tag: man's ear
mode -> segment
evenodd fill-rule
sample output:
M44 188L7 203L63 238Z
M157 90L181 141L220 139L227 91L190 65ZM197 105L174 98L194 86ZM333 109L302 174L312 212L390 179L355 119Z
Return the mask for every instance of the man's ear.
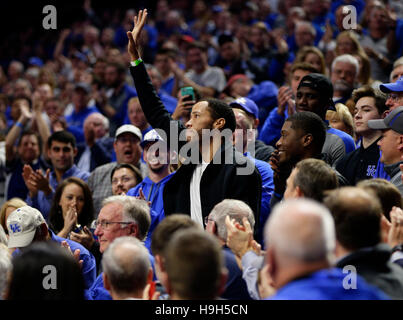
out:
M295 189L296 194L298 198L303 198L304 196L304 194L299 186L296 186Z
M102 275L104 286L104 288L108 291L112 290L111 289L111 287L109 281L109 280L105 272L103 272Z
M155 262L158 266L161 271L164 272L165 272L165 268L164 261L163 257L161 255L157 254L154 258L155 258Z
M258 128L260 121L259 119L255 119L254 121L253 128L256 129Z
M303 136L303 146L306 147L310 145L311 143L312 145L313 140L313 136L310 134L305 134L307 135Z
M137 223L131 223L129 226L129 231L130 233L128 234L133 234L137 239L139 235L139 227Z
M220 118L218 119L217 119L213 125L214 130L215 129L219 129L219 130L223 128L225 126L226 120L224 118Z
M74 157L76 157L78 152L78 150L79 149L75 148L73 150Z
M399 136L398 149L399 151L403 152L403 136L401 133Z

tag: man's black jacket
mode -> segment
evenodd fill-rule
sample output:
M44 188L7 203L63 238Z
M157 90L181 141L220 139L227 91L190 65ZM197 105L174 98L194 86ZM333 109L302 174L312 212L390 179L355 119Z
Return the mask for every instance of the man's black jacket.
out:
M231 144L222 144L220 148L213 157L223 160L225 152L231 155L232 159L231 164L227 164L223 161L219 164L210 163L204 171L200 184L200 193L203 218L209 215L214 206L225 199L235 199L243 201L249 205L254 212L256 221L255 230L258 228L261 200L262 184L260 174L251 161L235 150ZM168 146L171 146L170 138L170 123L175 122L180 132L186 129L180 121L173 120L168 112L164 107L153 87L143 63L130 69L136 88L141 106L147 120L154 129L161 129L167 134ZM166 184L164 190L164 207L165 215L177 213L181 213L190 215L190 183L196 164L183 164ZM241 175L237 174L237 169L245 167L248 161L248 166L253 165L253 172L248 175ZM178 146L179 150L187 141L179 141Z

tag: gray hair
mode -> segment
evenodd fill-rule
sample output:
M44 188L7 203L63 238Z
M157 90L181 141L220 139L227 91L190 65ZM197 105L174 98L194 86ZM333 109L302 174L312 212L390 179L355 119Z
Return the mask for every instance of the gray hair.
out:
M135 222L138 226L138 232L139 230L138 238L143 241L144 241L147 235L149 228L151 224L151 220L150 209L146 201L135 198L135 197L123 195L117 195L115 196L111 196L107 198L103 201L102 205L105 206L112 203L118 203L123 207L122 218L125 222Z
M295 31L300 27L306 26L305 27L309 28L310 31L313 37L316 37L316 30L310 22L304 21L297 21L295 24Z
M103 255L102 262L102 267L109 280L112 287L117 293L130 293L144 290L147 283L148 274L151 267L148 251L140 241L134 237L119 237L110 244Z
M286 257L305 263L327 260L331 264L334 258L334 253L336 241L334 220L331 214L327 208L315 200L305 199L297 199L287 200L277 205L272 212L265 226L264 233L266 246L275 248L277 254Z
M23 78L20 78L16 80L15 83L16 84L21 84L26 87L31 91L32 91L32 87L31 83L27 80Z
M331 67L332 72L334 68L336 64L336 63L341 62L352 64L354 67L356 72L355 74L356 78L359 74L359 63L357 59L353 56L349 54L342 54L344 55L337 56L333 61Z
M102 114L98 112L94 112L87 116L87 117L84 122L84 126L92 119L90 118L96 117L100 118L102 122L103 126L105 130L109 130L110 123L108 118L106 117Z
M216 205L210 213L209 218L215 221L217 229L217 236L225 242L227 238L227 230L225 222L226 216L228 216L232 219L234 219L241 224L244 217L247 218L252 229L253 230L255 223L254 215L252 209L245 203L243 201L231 199L225 199Z
M4 296L5 292L7 286L9 273L12 271L12 264L10 255L6 246L1 243L0 246L0 299L1 301Z

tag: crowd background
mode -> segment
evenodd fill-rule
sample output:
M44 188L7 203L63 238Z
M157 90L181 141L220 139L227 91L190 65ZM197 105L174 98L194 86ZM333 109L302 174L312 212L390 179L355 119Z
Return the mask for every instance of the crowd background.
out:
M7 218L13 210L28 204L41 212L49 228L52 239L69 238L82 244L94 261L86 262L85 289L92 288L93 276L100 273L103 245L94 240L100 233L98 216L103 206L102 201L110 195L128 194L149 201L151 219L145 229L132 233L151 250L151 234L165 217L162 189L178 167L153 163L148 152L150 144L161 141L144 115L135 75L128 70L133 59L128 51L127 31L133 30L133 19L141 8L148 8L147 23L140 38L141 56L156 93L173 119L188 123L191 108L198 100L213 97L227 102L234 110L238 129L257 129L253 155L248 154L250 145L245 140L241 154L253 158L262 179L255 200L248 203L257 217L255 239L264 247L264 225L275 203L284 196L292 168L276 168L276 153L285 140L281 127L289 122L326 120L327 132L334 137L331 143L327 140L323 148L329 151L329 164L338 171L332 183L337 179L339 185L354 185L361 180L377 177L390 179L402 194L401 179L396 180L395 167L392 176L382 165L390 165L380 153L377 143L382 134L357 129L358 99L373 95L378 113L370 119L382 119L403 100L403 59L403 6L400 1L326 0L184 1L140 1L112 5L102 1L83 0L66 3L58 0L53 3L27 3L23 8L8 2L5 7L10 18L19 16L18 22L5 18L0 29L0 196L2 227L7 230ZM318 110L310 109L320 117L305 120L296 116L302 103L298 99L301 78L311 73L316 73L305 87L310 87L316 81L322 95L329 99ZM42 23L46 14L41 11L46 4L53 4L57 10L57 30L43 30ZM353 5L357 12L357 28L346 31L345 14L342 9L346 5ZM359 167L351 165L359 148L365 149L372 144L370 161ZM321 148L291 154L295 159L318 158ZM399 96L384 96L378 90L385 83L398 83L382 92L396 92ZM189 102L181 92L182 87L193 87L195 96ZM98 289L108 286L108 281L99 276L95 282ZM210 215L203 213L203 221L196 222L207 227ZM107 297L93 289L93 299ZM401 197L396 196L393 203L401 207ZM195 233L197 241L210 241ZM359 87L368 90L360 96Z

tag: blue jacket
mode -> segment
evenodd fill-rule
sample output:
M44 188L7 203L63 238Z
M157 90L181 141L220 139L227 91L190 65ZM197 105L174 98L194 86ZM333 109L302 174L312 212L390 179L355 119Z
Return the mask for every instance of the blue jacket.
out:
M36 197L32 198L28 195L25 201L28 205L37 209L41 212L45 219L47 221L52 201L56 191L58 184L55 173L55 172L51 170L49 178L49 183L53 191L47 196L41 191L39 191ZM62 181L70 177L76 177L81 179L86 182L88 181L89 173L85 171L80 170L75 164L71 168L66 171L62 177Z
M274 296L264 299L267 300L388 300L389 298L382 292L378 289L367 284L361 277L357 275L357 284L356 289L345 289L343 286L343 282L348 274L337 268L333 268L329 269L324 269L294 280L288 283L278 290Z
M150 251L151 243L151 237L153 231L160 221L164 219L165 215L164 213L163 192L165 184L169 181L173 174L172 172L171 174L161 180L156 184L147 177L139 184L127 192L127 196L139 196L139 191L141 187L147 201L151 201L151 208L150 212L151 216L151 223L150 228L145 241L145 245Z
M84 292L86 301L87 300L112 300L112 298L108 290L105 289L103 279L103 272L99 274L99 275L96 279L91 287ZM150 261L153 271L153 275L154 281L156 279L155 275L154 262L154 258L150 253L149 255Z
M274 82L270 81L264 81L260 83L253 85L247 97L255 102L259 109L259 119L262 125L268 116L270 111L277 105L277 97L278 91L277 87Z
M274 190L273 173L272 169L269 163L253 158L248 152L243 154L253 161L262 178L262 194L261 203L260 220L258 234L258 239L256 239L259 243L263 243L263 229L266 221L269 215L271 210L270 201L272 194Z
M85 288L88 289L92 286L96 278L96 262L94 257L85 247L78 243L74 241L57 236L53 232L49 230L52 240L61 244L62 241L66 241L69 245L72 252L78 249L80 250L80 260L83 260L82 269L85 284Z

